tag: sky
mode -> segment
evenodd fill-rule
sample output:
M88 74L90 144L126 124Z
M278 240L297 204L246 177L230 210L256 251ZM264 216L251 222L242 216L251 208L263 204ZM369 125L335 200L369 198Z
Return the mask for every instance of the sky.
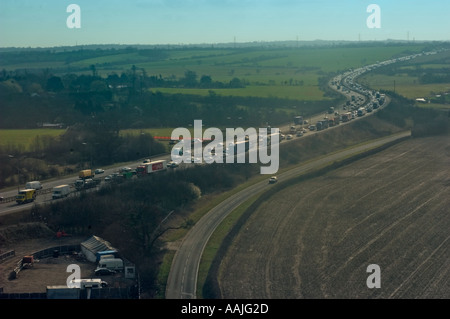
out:
M449 0L303 0L67 0L0 0L0 47L44 47L98 44L203 44L281 41L344 40L348 41L399 40L434 41L450 41ZM79 19L72 20L73 11L66 12L71 3L79 6ZM70 28L67 22L68 18L72 22L79 22L79 28ZM367 11L370 4L377 4L379 11ZM367 19L374 23L369 26Z

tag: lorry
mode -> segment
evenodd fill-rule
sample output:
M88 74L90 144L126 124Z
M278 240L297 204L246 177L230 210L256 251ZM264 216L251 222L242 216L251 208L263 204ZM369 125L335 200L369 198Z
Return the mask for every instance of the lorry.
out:
M60 185L53 188L52 199L57 199L67 197L70 193L70 186L65 184L66 185Z
M163 171L167 169L167 160L158 160L156 161L139 165L136 169L136 175L142 177L156 172Z
M124 263L122 259L120 258L101 258L98 263L97 269L105 268L108 269L116 271L122 271L124 267Z
M23 204L27 203L32 202L36 199L36 190L34 189L25 189L19 191L18 195L16 195L16 202L19 204Z
M79 173L79 177L80 179L84 179L93 178L95 175L94 171L90 169L84 169L86 170L81 170Z
M303 116L298 116L294 117L294 124L297 125L301 125L305 124L303 122Z
M74 185L77 190L80 190L92 188L96 187L100 181L99 179L93 179L87 178L89 179L80 179L76 180Z
M25 188L26 189L32 189L39 190L43 188L42 184L38 181L30 181L32 182L27 182Z

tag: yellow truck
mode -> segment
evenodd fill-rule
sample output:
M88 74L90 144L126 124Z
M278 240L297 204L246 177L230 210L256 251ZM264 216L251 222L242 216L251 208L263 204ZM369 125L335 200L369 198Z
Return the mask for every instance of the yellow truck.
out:
M33 202L36 198L36 190L34 189L25 189L19 191L18 195L16 195L16 201L18 204L22 204L30 202Z
M80 179L84 179L93 178L95 175L94 171L90 169L85 169L87 170L81 170L79 173L79 177Z

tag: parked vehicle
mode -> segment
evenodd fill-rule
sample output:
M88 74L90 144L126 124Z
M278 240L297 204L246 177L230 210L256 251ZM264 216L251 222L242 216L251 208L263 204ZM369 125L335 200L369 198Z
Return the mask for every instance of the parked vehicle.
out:
M18 195L16 195L16 202L19 204L23 204L27 203L32 202L36 199L36 190L34 189L25 189L19 191Z
M118 252L115 250L108 250L104 251L101 251L96 253L96 259L97 263L102 257L108 256L108 258L116 258L118 256Z
M96 288L98 289L103 288L108 286L108 283L100 279L74 279L71 281L71 285L72 284L79 287L81 289L92 288Z
M67 197L70 193L70 186L68 185L60 185L53 188L52 199L57 199Z
M148 163L147 163L140 165L136 168L136 172L137 176L145 176L156 172L163 171L167 169L167 160L158 160Z
M117 272L116 271L111 269L105 268L97 268L94 272L96 276L109 275L113 275Z
M269 183L272 184L277 182L278 181L277 176L273 176L269 179Z
M39 190L43 188L43 185L38 181L30 181L32 182L27 182L25 188L26 189L32 189Z
M101 259L99 260L97 269L101 268L105 268L110 269L116 271L122 271L124 267L124 264L122 259L118 258L109 258L107 259Z
M104 170L100 168L95 170L95 174L103 174L104 172Z

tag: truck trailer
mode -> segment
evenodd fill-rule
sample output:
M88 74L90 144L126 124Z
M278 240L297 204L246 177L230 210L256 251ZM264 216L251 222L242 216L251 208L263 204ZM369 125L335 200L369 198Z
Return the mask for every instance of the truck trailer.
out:
M140 165L136 168L136 172L137 176L145 176L156 172L163 171L167 169L167 160L158 160L153 162L147 163Z
M60 185L53 188L52 199L57 199L67 197L70 193L70 186L68 185Z

